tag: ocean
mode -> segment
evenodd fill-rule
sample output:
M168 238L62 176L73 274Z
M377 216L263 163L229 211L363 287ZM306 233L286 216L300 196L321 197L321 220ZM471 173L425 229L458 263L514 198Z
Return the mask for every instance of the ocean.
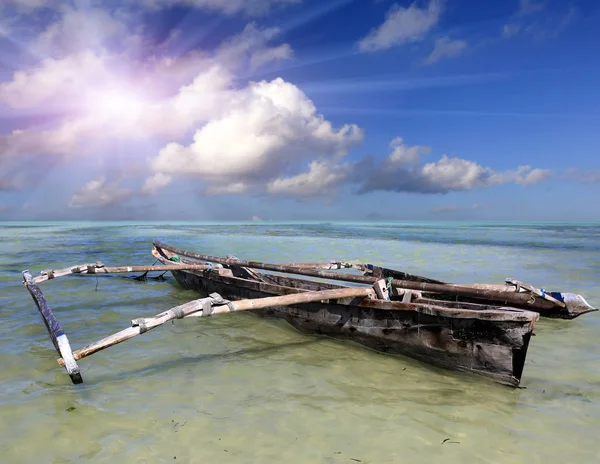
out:
M402 356L380 354L354 343L299 333L283 321L261 319L249 312L180 320L79 361L84 383L75 386L56 362L57 355L31 297L22 284L21 272L27 268L35 275L41 270L99 261L108 266L153 264L152 239L202 253L273 262L344 260L377 264L455 283L502 283L509 276L549 290L581 293L593 306L600 306L600 224L518 223L178 223L94 222L0 223L0 308L0 457L6 463L108 462L113 463L432 463L600 463L600 311L570 321L539 319L531 341L520 389L508 388L478 376L439 369ZM66 276L40 285L75 349L127 327L135 317L149 316L197 297L194 292L182 290L169 274L165 281L140 282L120 276Z

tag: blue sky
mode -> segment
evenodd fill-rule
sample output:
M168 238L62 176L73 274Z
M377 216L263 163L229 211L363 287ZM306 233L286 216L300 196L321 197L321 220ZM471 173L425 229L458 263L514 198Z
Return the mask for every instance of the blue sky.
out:
M600 4L594 1L520 0L493 1L459 0L400 1L372 0L249 0L165 0L87 1L7 0L0 7L0 220L40 219L229 220L600 220L600 85Z

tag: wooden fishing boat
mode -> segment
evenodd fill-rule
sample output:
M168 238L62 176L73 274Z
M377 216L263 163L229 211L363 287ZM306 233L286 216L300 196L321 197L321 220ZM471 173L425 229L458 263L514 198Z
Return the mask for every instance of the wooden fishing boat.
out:
M518 386L522 375L529 343L539 313L506 306L442 300L422 302L418 293L408 286L398 286L396 279L380 279L364 276L355 276L354 283L372 285L378 297L372 299L367 294L345 298L324 299L283 306L274 306L250 310L259 316L283 318L301 332L325 334L332 337L351 340L378 351L405 355L435 366L481 375L506 385ZM155 241L153 255L165 265L183 288L196 290L202 295L218 294L231 301L303 294L309 296L323 291L356 290L356 287L277 274L256 272L260 269L332 279L330 273L314 269L314 265L281 265L242 261L232 257L222 258L190 252ZM190 265L208 265L206 270L189 269ZM182 270L173 269L173 262L182 265ZM418 282L419 285L438 285Z

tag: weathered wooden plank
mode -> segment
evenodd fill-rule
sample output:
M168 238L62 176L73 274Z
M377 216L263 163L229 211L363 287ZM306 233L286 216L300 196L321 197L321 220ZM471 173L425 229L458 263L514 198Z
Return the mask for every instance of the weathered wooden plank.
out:
M344 304L389 311L403 311L407 310L424 314L465 319L475 319L495 321L504 321L508 320L521 321L536 321L540 318L537 312L498 305L489 305L469 304L468 308L452 302L433 300L429 303L414 302L408 303L393 301L361 299L363 300L344 303L343 300L338 300L337 304ZM260 289L263 293L274 294L289 294L335 288L349 288L344 286L336 286L331 284L291 278L277 275L269 275L275 282L256 281L250 280L244 275L227 276L216 273L209 273L206 278L237 288ZM189 286L179 277L186 272L173 271L175 277L183 287L198 290L195 286ZM158 259L168 263L168 259L155 254ZM194 275L200 275L190 271Z
M438 284L414 281L393 279L391 283L394 286L412 290L435 292L458 295L486 300L496 300L501 302L515 304L526 307L531 306L535 303L537 308L549 308L556 307L555 303L545 300L534 300L529 294L500 292L452 284ZM316 277L351 282L368 284L373 285L378 279L374 277L363 276L308 269L295 268L290 266L234 259L230 259L195 253L184 250L164 244L158 241L153 241L154 245L158 248L168 250L174 253L192 258L205 260L230 266L238 266Z
M64 361L63 365L66 369L73 383L78 384L83 382L78 365L75 360L67 337L58 321L52 312L41 290L35 283L30 273L26 269L23 273L24 282L36 305L40 313L45 324L51 339L57 351Z
M67 268L58 270L46 270L42 271L40 276L36 276L33 280L34 283L39 283L59 277L71 274L77 274L87 272L87 269L89 266L102 265L102 263L99 262L91 264L84 264L71 266Z
M87 274L107 274L120 273L143 272L160 272L183 269L188 270L196 270L205 271L210 269L214 269L214 266L209 264L199 264L195 265L183 264L171 264L167 265L153 266L130 266L108 267L93 268L90 273L88 268Z
M254 310L277 306L283 306L324 300L353 297L376 298L374 289L360 287L362 288L349 288L330 290L319 292L310 292L279 296L229 302L223 301L220 296L195 300L189 302L170 309L150 318L140 318L132 321L132 326L108 337L75 351L72 355L76 361L109 347L123 342L153 329L171 320L187 317L196 313L204 317L228 312ZM64 357L58 360L60 365L65 365Z
M181 265L177 264L154 266L128 266L106 267L101 263L97 263L72 266L66 269L43 271L45 273L32 279L36 284L59 277L73 274L84 275L91 275L142 272L162 272L179 269L194 270L199 270L204 271L215 267L210 264L187 264Z

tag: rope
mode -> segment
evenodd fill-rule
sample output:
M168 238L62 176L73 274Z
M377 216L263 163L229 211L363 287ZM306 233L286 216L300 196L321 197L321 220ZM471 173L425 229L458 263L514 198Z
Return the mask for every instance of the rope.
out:
M148 331L148 329L146 325L146 322L144 318L140 318L132 321L132 326L138 326L140 331L140 334L142 334Z
M176 308L174 308L171 310L173 314L176 319L180 319L184 317L185 315L184 310L178 307Z
M146 281L147 275L148 275L148 271L147 271L142 274L136 277L133 277L134 280L142 281ZM158 261L158 259L156 259L152 265L153 267Z
M207 317L212 315L213 313L213 307L212 309L214 299L210 298L209 298L202 300L202 317Z

